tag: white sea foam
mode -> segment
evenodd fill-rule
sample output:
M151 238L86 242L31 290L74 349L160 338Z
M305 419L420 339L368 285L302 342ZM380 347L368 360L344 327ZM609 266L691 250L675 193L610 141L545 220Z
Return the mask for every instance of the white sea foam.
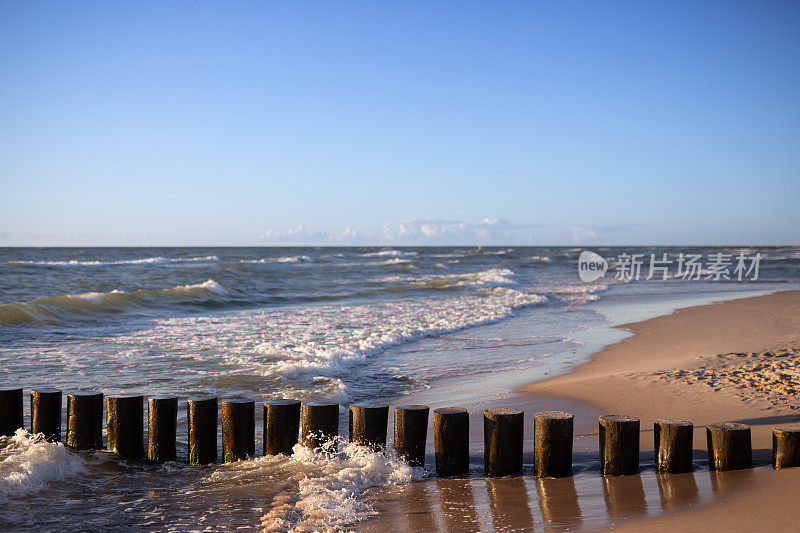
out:
M87 470L78 456L69 452L61 443L53 443L45 441L43 435L29 435L22 429L18 429L13 437L0 437L3 442L0 446L0 503L35 493L46 488L50 482L64 480Z
M382 250L377 252L373 252L362 254L360 254L364 257L372 257L376 256L381 257L413 257L418 255L417 252L409 251L403 251L391 249L389 250Z
M33 261L10 261L6 264L16 264L36 266L100 266L123 265L137 265L142 264L151 265L183 263L208 262L214 262L219 261L218 257L214 255L185 258L175 258L153 257L137 259L109 261L97 260L89 260L85 261L75 260Z
M331 454L310 450L300 445L295 446L293 455L265 457L223 465L203 481L209 487L235 485L266 479L273 479L280 484L280 490L272 500L262 520L263 530L274 532L294 532L341 531L375 514L373 508L359 497L369 488L405 483L425 477L425 469L412 467L391 452L379 453L338 438L339 453Z
M273 258L264 258L252 260L242 260L241 263L309 263L314 262L312 258L305 255L299 256L293 256Z
M134 347L130 355L134 359L144 354L161 352L168 348L170 353L217 365L223 361L229 365L220 367L221 373L232 367L265 376L299 379L328 378L327 393L346 400L346 392L336 380L347 377L354 366L362 364L388 348L430 336L497 321L513 314L515 309L544 302L545 296L527 293L508 287L485 287L462 296L425 299L421 298L348 305L324 305L247 311L209 317L185 317L156 320L154 328L121 336L116 340Z

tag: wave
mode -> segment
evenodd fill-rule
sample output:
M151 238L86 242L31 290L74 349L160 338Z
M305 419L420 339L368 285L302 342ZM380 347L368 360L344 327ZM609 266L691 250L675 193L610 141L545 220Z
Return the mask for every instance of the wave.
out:
M154 257L136 259L112 261L94 260L82 261L74 260L34 261L8 261L4 263L5 265L18 266L100 266L123 265L135 265L146 264L151 265L200 262L214 262L219 261L218 257L214 255L185 258L176 258Z
M61 443L52 443L45 440L43 435L29 435L22 429L18 429L12 437L0 437L0 503L5 503L12 499L22 497L46 489L50 482L64 480L87 470L78 455L70 453Z
M360 254L364 257L413 257L418 255L417 252L407 251L403 251L391 249L389 250L382 250L377 252L373 252L362 254Z
M516 309L544 303L547 299L544 295L524 292L508 287L478 288L464 295L441 298L419 298L346 305L323 305L255 310L215 316L158 319L153 327L145 331L137 331L116 340L139 351L162 351L167 347L173 352L191 353L193 358L212 364L232 367L269 378L278 378L296 390L312 390L324 397L336 397L343 401L349 400L347 388L338 380L348 378L354 367L361 365L390 348L433 336L498 321L513 315Z
M265 479L275 480L280 489L271 499L260 522L264 531L281 532L347 531L353 524L373 516L376 511L360 497L370 488L392 485L400 485L424 478L426 474L423 468L410 466L390 450L382 453L345 441L342 437L335 439L340 451L333 454L308 449L301 445L295 445L293 454L264 457L222 465L202 481L202 485L215 490L238 486L263 483Z
M315 261L311 257L304 255L300 256L294 256L274 258L264 258L253 260L242 260L241 263L311 263Z
M166 289L141 289L129 292L114 290L107 292L92 292L40 298L24 302L0 304L0 325L7 326L46 325L64 326L95 318L102 315L123 313L176 303L208 300L227 295L227 291L215 281L210 279L205 282L192 285L184 285Z

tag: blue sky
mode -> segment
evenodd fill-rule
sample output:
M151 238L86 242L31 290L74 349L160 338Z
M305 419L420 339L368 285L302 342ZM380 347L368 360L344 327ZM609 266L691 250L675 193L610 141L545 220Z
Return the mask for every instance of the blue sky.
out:
M800 240L800 5L797 1L707 2L99 2L3 2L0 14L0 245L519 244L799 244Z

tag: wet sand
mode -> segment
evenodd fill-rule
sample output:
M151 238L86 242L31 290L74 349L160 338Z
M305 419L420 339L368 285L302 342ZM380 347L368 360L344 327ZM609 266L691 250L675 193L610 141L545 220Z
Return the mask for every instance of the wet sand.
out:
M374 519L356 525L362 531L400 530L404 531L571 530L625 529L718 531L731 529L768 530L794 528L800 519L800 511L794 503L800 495L800 470L771 470L771 426L800 419L797 405L786 402L793 399L800 343L800 290L685 309L666 316L620 327L636 335L604 349L570 373L524 386L517 395L495 404L526 409L526 451L532 450L531 414L536 410L557 409L575 412L574 477L560 480L540 480L530 474L531 453L525 453L526 472L517 478L488 479L482 475L482 430L481 405L471 410L471 475L460 479L431 479L401 487L382 488L369 493L369 500L378 513ZM606 479L598 474L596 416L605 413L627 414L641 417L641 475ZM658 477L652 469L652 422L659 418L685 418L695 423L694 448L695 473ZM733 420L751 424L755 469L716 474L707 470L704 424Z

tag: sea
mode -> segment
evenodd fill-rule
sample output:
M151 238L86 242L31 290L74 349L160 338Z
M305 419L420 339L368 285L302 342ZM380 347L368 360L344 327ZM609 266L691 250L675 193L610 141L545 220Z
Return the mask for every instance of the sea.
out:
M181 399L178 418L178 462L157 465L123 460L103 451L75 452L22 431L0 440L0 529L73 530L224 531L228 530L315 531L356 529L376 512L363 496L370 488L404 484L434 476L431 467L411 467L389 451L377 452L347 443L347 404L373 400L396 406L420 398L472 409L513 397L518 386L572 369L603 347L630 334L613 326L667 314L682 307L800 288L800 247L627 247L282 247L125 248L0 248L0 388L54 387L65 391L96 391L111 394L173 395ZM187 465L186 397L211 396L256 400L256 457L233 464L194 467ZM339 402L341 451L331 456L298 447L292 456L261 457L261 402L273 398ZM610 261L606 275L587 283L580 280L577 259L587 249ZM706 265L689 280L676 271L680 257L701 256ZM758 270L738 280L735 258L758 256ZM618 276L626 254L643 258L641 273ZM709 265L715 253L732 258L726 277ZM648 263L654 258L669 261L672 269L649 277Z

